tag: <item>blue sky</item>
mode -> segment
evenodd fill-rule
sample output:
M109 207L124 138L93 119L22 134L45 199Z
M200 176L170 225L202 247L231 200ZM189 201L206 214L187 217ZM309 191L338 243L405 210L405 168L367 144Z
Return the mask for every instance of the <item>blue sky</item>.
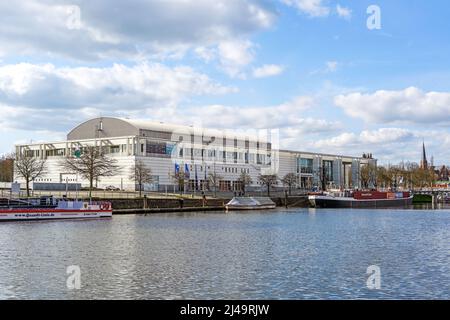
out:
M448 40L450 3L446 1L386 1L282 0L263 1L251 0L169 0L99 1L27 0L13 7L6 1L0 2L0 106L0 154L12 151L15 143L63 139L66 133L80 122L96 116L121 116L244 130L258 128L280 129L281 147L299 150L356 155L369 151L382 162L419 161L422 141L426 142L428 152L437 165L450 164L450 44ZM369 30L367 7L377 5L381 12L380 29Z

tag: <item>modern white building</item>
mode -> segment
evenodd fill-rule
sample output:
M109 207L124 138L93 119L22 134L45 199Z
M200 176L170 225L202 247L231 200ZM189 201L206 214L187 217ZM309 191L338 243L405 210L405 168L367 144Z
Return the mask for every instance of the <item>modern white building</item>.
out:
M69 184L87 186L89 181L84 181L76 174L64 171L60 165L62 157L72 157L77 150L83 151L83 147L96 146L102 149L104 153L116 160L121 169L116 176L102 178L94 184L99 188L114 186L123 190L136 190L135 182L130 177L137 161L141 161L152 170L153 184L145 186L147 190L160 191L177 191L179 185L174 178L175 170L182 170L186 174L186 190L210 190L210 176L215 173L220 179L218 190L223 191L240 191L239 178L243 172L249 174L253 181L249 189L260 190L258 178L261 174L277 174L280 179L291 172L298 178L298 185L303 188L361 188L360 175L360 167L370 163L376 165L376 160L368 157L355 157L282 150L278 149L277 135L275 131L264 131L244 132L209 129L192 126L173 125L159 122L103 117L89 120L79 125L69 132L66 141L16 145L16 155L34 156L46 161L47 173L34 181L34 188L64 188Z

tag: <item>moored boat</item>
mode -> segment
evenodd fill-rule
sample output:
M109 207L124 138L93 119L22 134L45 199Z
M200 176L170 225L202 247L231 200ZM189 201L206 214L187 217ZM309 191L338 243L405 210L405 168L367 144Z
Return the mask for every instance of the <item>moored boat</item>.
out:
M255 210L272 209L276 208L276 204L268 197L235 197L225 205L226 210Z
M392 192L370 191L353 191L355 192L333 193L325 193L321 195L309 195L308 198L311 205L318 208L394 208L411 206L413 201L413 196L408 192Z
M112 207L110 202L99 201L99 202L80 201L78 200L72 201L64 199L55 199L51 198L44 202L28 200L4 200L0 202L0 221L45 220L70 219L82 219L103 218L112 217Z

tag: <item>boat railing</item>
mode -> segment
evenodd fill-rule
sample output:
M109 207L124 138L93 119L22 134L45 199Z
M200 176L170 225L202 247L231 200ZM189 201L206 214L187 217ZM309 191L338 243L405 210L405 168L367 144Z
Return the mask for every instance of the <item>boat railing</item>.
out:
M58 208L63 209L75 209L79 210L93 208L97 208L101 210L110 210L112 207L111 202L105 201L93 201L73 200L64 199L58 201Z
M2 198L4 199L0 199L0 208L17 208L40 207L44 208L55 207L56 205L54 201L45 201L44 203L43 199L39 198L19 199L10 199Z

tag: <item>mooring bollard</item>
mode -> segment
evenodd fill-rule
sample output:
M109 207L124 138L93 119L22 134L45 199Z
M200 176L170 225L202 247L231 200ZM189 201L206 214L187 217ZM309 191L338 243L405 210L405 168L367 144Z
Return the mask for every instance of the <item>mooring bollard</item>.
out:
M286 189L285 192L285 208L288 208L288 197Z
M184 199L182 197L180 200L179 198L179 202L180 208L183 208Z

